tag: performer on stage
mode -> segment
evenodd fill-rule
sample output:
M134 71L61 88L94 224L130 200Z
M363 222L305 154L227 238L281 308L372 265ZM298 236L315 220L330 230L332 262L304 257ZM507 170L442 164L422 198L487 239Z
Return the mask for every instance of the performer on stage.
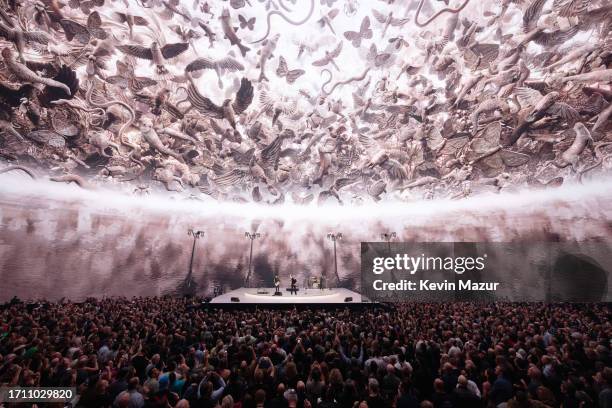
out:
M291 281L290 290L291 294L296 295L298 290L297 287L297 279L292 275L290 275L290 283Z
M321 291L323 291L325 283L325 279L323 275L321 275L319 282L319 287Z
M275 294L275 296L277 296L281 295L280 288L280 279L277 273L274 278Z

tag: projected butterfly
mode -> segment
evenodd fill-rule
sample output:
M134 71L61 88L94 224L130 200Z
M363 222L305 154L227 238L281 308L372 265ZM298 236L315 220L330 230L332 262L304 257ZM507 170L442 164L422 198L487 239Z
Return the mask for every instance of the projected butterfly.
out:
M259 0L260 3L265 3L265 7L266 11L269 11L272 7L276 10L278 10L278 6L276 4L273 0Z
M305 70L299 69L289 70L287 63L283 56L279 56L279 65L276 71L277 76L286 78L287 83L292 84L301 76L305 74Z
M103 40L107 38L108 36L107 32L101 28L102 24L99 12L95 11L89 15L86 26L69 19L62 19L60 23L64 30L67 41L71 41L75 38L81 43L86 44L90 41L92 37Z
M339 9L338 8L334 8L330 10L325 14L317 21L320 27L323 28L327 25L331 31L335 36L336 34L335 30L332 24L332 20L334 20L339 13Z
M370 20L367 15L362 21L359 32L353 31L346 31L344 34L345 38L351 42L354 47L359 48L363 39L372 39L373 33L370 27Z
M245 0L230 0L230 4L232 8L237 9L239 9L245 7ZM251 3L247 0L246 3L248 3L250 7L252 7Z
M404 47L408 47L409 43L400 35L400 36L392 38L388 40L396 51L398 51Z
M343 5L344 12L346 16L350 17L354 16L357 12L360 5L359 6L359 1L355 0L345 0L344 7Z
M248 29L252 31L254 28L254 26L256 19L257 18L253 17L247 20L243 15L239 15L240 27L241 29L245 29L243 28L248 27Z
M129 89L133 92L139 92L148 87L156 85L157 81L147 77L134 76L134 64L132 61L124 62L117 60L116 65L117 74L106 78L107 82L118 85L122 88Z
M68 4L70 8L77 9L79 7L84 14L88 14L92 8L97 7L102 7L104 4L104 0L70 0Z
M372 44L368 52L367 56L367 60L371 62L373 62L376 67L379 67L386 63L390 58L391 54L383 52L382 53L378 53L377 49L375 44Z

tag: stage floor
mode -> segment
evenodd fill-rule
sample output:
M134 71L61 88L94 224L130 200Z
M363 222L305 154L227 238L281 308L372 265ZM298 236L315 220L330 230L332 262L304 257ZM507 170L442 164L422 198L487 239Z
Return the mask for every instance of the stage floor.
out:
M322 290L318 289L308 289L300 288L297 294L293 295L284 288L281 289L282 296L274 296L275 288L240 288L225 293L212 299L210 303L223 304L239 303L242 304L329 304L362 303L362 298L359 293L342 288L331 288Z

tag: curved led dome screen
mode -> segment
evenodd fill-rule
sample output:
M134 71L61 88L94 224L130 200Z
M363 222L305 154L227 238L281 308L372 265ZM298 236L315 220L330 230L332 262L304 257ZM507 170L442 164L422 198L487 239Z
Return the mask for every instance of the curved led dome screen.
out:
M404 1L358 0L25 0L0 6L0 274L5 282L0 297L80 298L105 295L193 293L207 296L215 287L272 286L277 274L286 282L292 273L301 284L323 274L336 285L360 290L360 242L577 242L605 242L609 239L612 89L610 5L608 1L542 0L525 1L425 0ZM580 281L601 289L592 299L606 299L609 284L604 261L584 262L580 251L566 255L555 270L569 283L576 268L587 271ZM550 288L550 300L566 286L561 283ZM512 288L527 283L517 272Z

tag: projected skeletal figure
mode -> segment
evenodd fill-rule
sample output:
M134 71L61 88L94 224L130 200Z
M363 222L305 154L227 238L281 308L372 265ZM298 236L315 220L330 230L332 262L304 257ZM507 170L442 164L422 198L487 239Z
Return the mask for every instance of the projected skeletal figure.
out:
M594 176L610 168L612 96L612 6L607 0L445 1L392 2L326 1L194 2L192 7L177 1L138 0L55 3L26 0L0 4L1 65L0 70L0 166L2 173L23 170L34 176L94 189L104 184L118 186L125 191L164 190L196 199L281 204L381 202L425 198L459 198L521 186L550 187Z

